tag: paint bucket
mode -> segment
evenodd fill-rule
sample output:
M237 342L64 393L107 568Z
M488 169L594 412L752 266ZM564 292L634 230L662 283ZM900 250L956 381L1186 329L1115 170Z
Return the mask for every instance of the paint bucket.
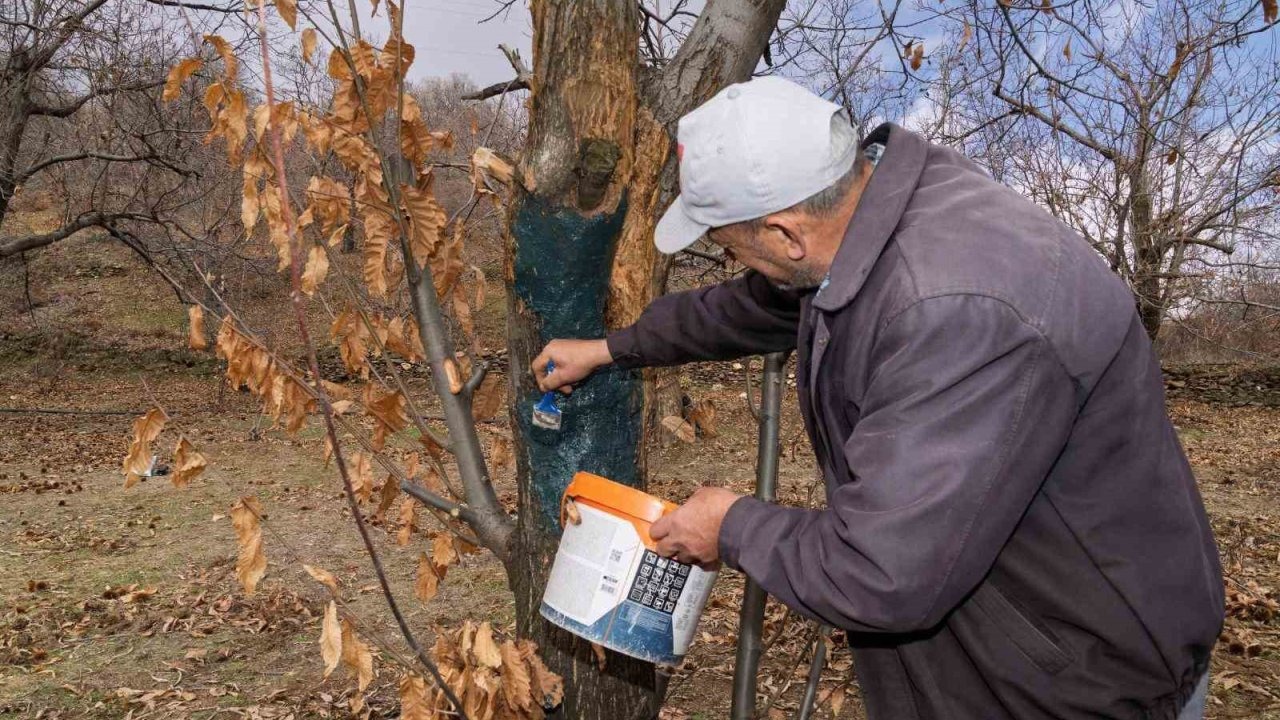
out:
M650 525L678 507L641 491L589 473L578 472L563 495L574 502L580 522L567 523L562 509L563 533L541 606L541 615L549 621L581 637L618 652L650 662L677 665L687 651L717 573L658 556L649 533Z

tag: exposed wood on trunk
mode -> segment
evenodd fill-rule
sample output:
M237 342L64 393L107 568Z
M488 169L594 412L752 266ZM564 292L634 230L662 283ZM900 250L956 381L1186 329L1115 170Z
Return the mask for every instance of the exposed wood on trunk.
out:
M639 17L634 3L535 0L532 7L534 33L529 132L511 212L506 274L510 288L508 320L512 417L516 437L520 519L507 569L516 598L518 629L538 641L549 664L566 678L563 718L631 718L654 698L653 666L611 653L601 672L589 644L542 621L537 612L559 535L558 512L560 495L576 470L589 470L643 488L644 480L644 389L638 373L617 371L596 375L563 401L564 425L558 433L531 427L528 415L538 394L525 368L546 341L558 337L601 337L608 329L633 322L645 305L664 290L668 263L652 248L652 227L674 194L675 168L670 149L675 120L731 81L745 79L757 62L783 4L779 0L745 3L711 2L668 76L654 75L642 99L638 68Z
M611 653L603 672L597 667L590 644L542 620L538 613L543 589L559 539L558 500L574 471L585 468L628 484L644 484L638 468L640 383L635 373L619 373L595 378L562 402L566 422L558 433L531 426L528 413L538 394L525 368L544 343L556 337L599 335L605 331L604 312L611 265L628 199L636 118L638 19L634 3L577 0L564 2L536 1L532 6L534 34L529 131L510 217L508 338L512 368L510 379L520 493L516 548L506 568L516 600L518 630L537 641L548 664L565 678L565 695L559 718L624 718L651 701L654 683L653 666Z

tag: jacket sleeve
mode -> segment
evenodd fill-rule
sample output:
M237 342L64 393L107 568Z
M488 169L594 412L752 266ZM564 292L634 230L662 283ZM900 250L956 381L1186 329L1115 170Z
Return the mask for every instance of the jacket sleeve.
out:
M720 284L664 296L651 303L634 325L609 334L607 343L616 365L623 368L672 365L701 360L722 360L795 348L800 312L800 294L779 290L759 273L749 271L738 277Z
M859 421L842 447L851 475L835 479L826 510L787 508L744 498L734 503L722 524L719 541L723 561L749 575L785 604L813 618L857 632L906 632L933 627L982 581L1066 444L1078 408L1074 385L1044 337L1003 302L985 296L951 295L919 301L892 319L876 341Z

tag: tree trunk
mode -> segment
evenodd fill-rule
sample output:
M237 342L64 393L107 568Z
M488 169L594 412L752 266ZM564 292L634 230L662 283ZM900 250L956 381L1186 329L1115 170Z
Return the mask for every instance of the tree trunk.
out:
M633 486L643 486L639 413L642 401L640 375L633 372L600 373L562 400L563 426L558 432L532 427L529 417L538 393L527 368L544 343L557 337L603 337L610 272L627 207L638 96L636 86L639 17L634 3L605 0L535 0L532 5L534 40L529 132L511 211L507 257L509 346L519 494L519 519L507 574L515 596L518 631L538 642L549 666L564 677L565 693L561 718L626 720L650 703L655 683L652 665L609 652L603 672L597 667L590 644L541 620L538 609L560 533L559 498L576 470L587 470Z
M1162 270L1164 249L1153 228L1152 196L1148 180L1141 163L1135 162L1129 174L1131 198L1130 222L1134 249L1132 287L1142 323L1152 341L1156 341L1165 311L1162 288Z
M623 327L635 322L646 305L666 292L672 257L658 253L653 243L653 230L659 218L678 193L678 166L671 150L678 120L729 84L747 80L760 61L786 0L709 1L677 53L661 74L651 74L642 88L643 98L636 120L636 151L629 206L610 283L607 317L609 328ZM649 370L644 378L645 436L661 435L660 420L680 409L679 370Z
M30 115L30 100L27 76L19 64L24 62L25 50L13 52L8 61L12 68L0 78L0 223L6 218L9 207L16 190L17 163L23 137Z
M560 535L560 496L576 471L585 470L643 489L645 482L645 389L640 372L606 371L592 377L561 402L564 426L555 432L531 425L531 408L539 395L527 368L547 341L557 338L600 338L610 329L632 323L646 304L664 290L668 263L653 250L651 229L675 193L675 170L670 132L676 119L729 82L745 79L756 65L784 4L783 0L710 1L685 44L664 71L642 90L638 63L639 17L636 3L617 0L534 0L531 7L534 37L529 130L523 156L517 168L509 222L506 261L512 424L516 442L519 519L506 572L515 595L518 632L539 642L546 662L565 679L565 699L558 716L575 720L648 718L654 708L655 676L652 665L610 652L601 670L590 644L543 621L537 612Z

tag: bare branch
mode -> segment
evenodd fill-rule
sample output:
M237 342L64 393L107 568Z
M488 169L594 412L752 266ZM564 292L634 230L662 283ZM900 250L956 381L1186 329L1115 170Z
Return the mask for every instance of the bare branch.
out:
M515 4L516 0L504 0L500 3L500 7L490 15L480 20L479 25L490 21L507 11Z
M91 100L122 92L129 92L146 90L162 86L165 82L162 80L149 80L97 89L62 105L52 106L36 103L32 105L30 111L32 115L63 118L67 117L73 114Z
M178 7L190 10L197 10L221 13L229 15L237 14L241 12L242 8L234 6L221 6L190 2L185 2L181 0L144 0L149 3L160 6L171 7Z
M105 227L109 221L122 216L110 215L99 212L92 212L83 215L75 220L52 232L38 235L31 235L15 239L0 245L0 258L4 258L31 250L46 246L67 238L85 229L95 227Z
M169 169L184 175L191 176L197 175L196 171L175 166L167 162L159 155L155 153L129 156L125 155L117 155L92 151L84 151L52 157L39 162L31 166L17 175L15 183L19 185L23 184L33 176L43 170L54 165L88 159L96 159L111 162L121 163L148 162L158 163Z
M1016 99L1006 94L1002 88L998 86L993 91L994 96L1012 106L1022 113L1035 118L1053 129L1066 135L1081 145L1090 148L1108 160L1114 161L1118 157L1118 153L1112 148L1105 145L1091 137L1062 123L1035 106Z
M516 73L515 78L504 83L496 83L473 93L461 96L463 100L483 100L516 90L529 90L532 77L532 73L520 56L518 50L500 43L499 48L504 54Z
M477 363L471 376L464 385L463 392L472 396L482 383L490 368L490 364L487 360Z
M530 89L528 81L517 78L513 78L512 80L493 84L473 93L467 94L462 96L462 100L485 100L502 94L506 92L518 90L526 90Z

